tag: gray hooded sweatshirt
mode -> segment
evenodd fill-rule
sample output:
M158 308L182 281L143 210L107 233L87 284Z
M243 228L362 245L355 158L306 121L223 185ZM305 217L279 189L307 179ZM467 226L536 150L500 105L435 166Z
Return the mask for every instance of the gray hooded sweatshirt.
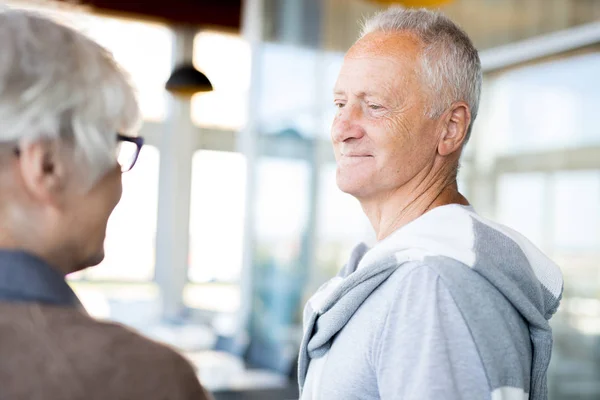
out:
M548 321L558 307L563 287L562 276L558 267L521 235L503 226L491 222L477 215L471 207L448 205L433 209L400 229L370 249L361 244L355 248L349 261L339 274L320 288L306 305L304 316L304 333L299 356L299 385L302 399L334 400L371 399L446 399L539 400L547 398L546 375L552 348L552 334Z

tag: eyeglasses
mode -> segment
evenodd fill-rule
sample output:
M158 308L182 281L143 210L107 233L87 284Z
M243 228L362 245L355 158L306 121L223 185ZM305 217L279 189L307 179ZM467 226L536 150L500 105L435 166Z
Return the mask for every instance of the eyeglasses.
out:
M141 137L132 137L121 134L117 134L117 145L116 152L117 160L122 172L128 172L134 167L144 143L144 139Z
M131 170L136 163L145 140L141 137L132 137L117 133L116 137L117 141L116 155L118 164L120 165L122 172L127 172ZM13 151L16 156L20 158L21 151L19 147L15 147Z

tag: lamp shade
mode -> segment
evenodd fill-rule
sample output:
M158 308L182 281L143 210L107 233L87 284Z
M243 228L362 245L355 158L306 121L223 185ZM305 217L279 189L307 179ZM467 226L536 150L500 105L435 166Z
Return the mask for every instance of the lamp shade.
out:
M191 64L183 64L176 67L171 74L165 86L168 92L178 95L185 95L190 96L197 93L204 92L209 92L213 90L213 86L207 77L190 63Z
M391 5L396 4L401 5L407 7L412 7L416 8L421 7L435 7L447 4L453 1L451 0L370 0L373 2L383 4Z

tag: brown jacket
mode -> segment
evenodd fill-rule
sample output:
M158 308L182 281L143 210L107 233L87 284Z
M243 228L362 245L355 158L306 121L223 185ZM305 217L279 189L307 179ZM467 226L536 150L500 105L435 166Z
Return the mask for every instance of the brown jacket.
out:
M190 364L173 350L145 338L120 325L96 321L86 314L77 298L60 273L36 256L17 250L0 249L0 400L120 400L192 400L209 398L200 385Z
M210 398L202 389L190 364L173 350L145 338L120 325L96 321L77 308L33 303L0 302L0 400L88 400L128 399L161 400L201 400Z

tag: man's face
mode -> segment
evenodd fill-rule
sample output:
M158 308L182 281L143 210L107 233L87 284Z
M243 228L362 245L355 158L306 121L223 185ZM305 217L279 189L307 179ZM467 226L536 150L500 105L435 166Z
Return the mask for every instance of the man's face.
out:
M332 138L337 164L337 182L340 189L363 201L388 195L416 179L431 167L435 158L438 139L438 122L427 117L431 99L420 79L421 61L420 56L421 44L413 35L402 33L376 33L365 36L350 49L346 56L334 90L334 100L338 110L332 126Z

